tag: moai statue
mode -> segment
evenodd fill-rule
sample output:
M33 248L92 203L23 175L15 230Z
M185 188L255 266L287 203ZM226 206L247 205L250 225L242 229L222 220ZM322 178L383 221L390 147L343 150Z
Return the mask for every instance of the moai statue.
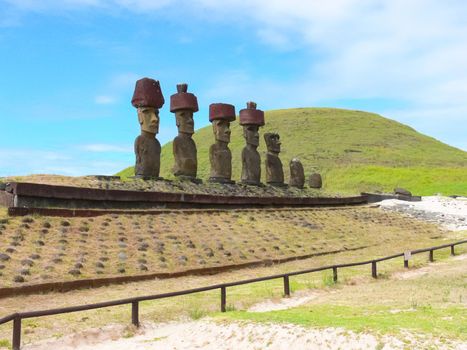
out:
M322 178L320 174L318 173L314 173L309 176L309 184L310 188L314 188L318 189L322 188Z
M266 181L269 185L282 187L285 186L284 181L284 176L282 163L279 157L281 143L279 134L275 133L265 133L264 136L267 148L266 161L265 159L266 173Z
M257 150L259 143L259 127L264 125L264 112L260 110L256 109L256 103L252 102L247 102L247 108L240 111L239 116L240 123L243 127L243 135L246 141L246 145L242 151L242 170L241 181L243 184L261 186L261 162L260 155Z
M293 158L290 162L289 167L290 165L290 177L289 186L294 187L301 189L305 188L304 187L305 180L304 169L302 164L299 159L295 158Z
M196 145L192 138L194 131L194 126L193 113L198 111L198 103L195 95L187 92L187 84L177 84L177 93L171 96L170 103L170 111L175 113L176 123L178 130L178 134L173 141L173 153L175 161L173 169L173 174L182 179L196 180L197 170L197 150Z
M235 182L231 180L232 170L232 155L228 145L230 141L231 130L230 129L230 123L236 119L235 108L232 104L214 103L209 106L209 119L212 123L215 142L209 149L209 154L211 166L211 169L209 181L218 183L231 184Z
M135 140L134 148L136 157L135 170L135 177L146 179L159 179L161 146L159 142L155 137L159 130L159 109L164 105L164 98L161 91L159 81L148 78L137 80L133 97L131 103L137 109L138 119L141 129L141 133Z

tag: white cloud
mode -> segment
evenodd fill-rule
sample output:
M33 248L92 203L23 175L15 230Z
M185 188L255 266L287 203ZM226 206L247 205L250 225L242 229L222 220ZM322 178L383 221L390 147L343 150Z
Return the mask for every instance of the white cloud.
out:
M117 101L116 100L114 97L105 95L98 95L100 96L96 96L95 101L96 104L106 105L113 104Z
M134 149L130 146L124 146L108 144L86 144L88 145L84 145L78 146L78 148L84 151L100 153L107 152L128 153L132 153Z

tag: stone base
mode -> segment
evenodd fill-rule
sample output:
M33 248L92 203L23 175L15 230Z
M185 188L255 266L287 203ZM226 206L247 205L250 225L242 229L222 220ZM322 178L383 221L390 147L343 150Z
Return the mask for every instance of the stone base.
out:
M235 184L235 180L234 182L233 180L220 177L210 177L208 181L209 182L213 183L228 184Z
M95 178L96 180L105 181L117 181L121 179L120 176L116 176L102 175L88 175L85 177L91 178Z
M282 182L267 182L268 185L276 187L280 187L283 188L288 187L288 185Z
M264 187L264 184L260 182L256 182L252 181L243 180L242 179L241 184L245 185L252 186Z
M151 177L139 175L136 175L128 178L137 179L141 179L146 181L150 180L157 181L162 181L165 179L162 177Z
M176 178L181 181L189 181L195 184L201 184L204 182L201 179L189 176L183 175L177 175Z

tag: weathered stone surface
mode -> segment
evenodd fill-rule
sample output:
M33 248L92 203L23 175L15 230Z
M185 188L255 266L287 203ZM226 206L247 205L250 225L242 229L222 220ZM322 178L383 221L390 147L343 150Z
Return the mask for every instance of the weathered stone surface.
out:
M159 178L160 168L160 160L161 146L158 140L153 135L143 132L142 134L136 138L135 143L135 151L136 159L135 170L135 174L137 177L148 178Z
M2 253L0 253L0 261L6 261L10 260L10 256L6 254Z
M196 178L197 172L197 151L195 143L189 134L180 133L173 141L173 151L175 162L173 169L173 174L176 176L184 176L189 177Z
M300 189L304 188L305 178L304 169L302 164L299 159L295 158L290 161L289 167L290 165L290 177L289 186L295 187Z
M409 191L403 188L395 188L394 191L395 195L396 194L407 196L412 196L412 193Z
M242 183L250 185L260 185L261 173L261 159L257 149L259 145L259 126L264 125L264 112L256 109L256 103L252 102L247 102L247 109L240 110L240 123L243 127L243 135L246 141L246 145L242 151L242 172L241 179Z
M210 179L208 179L212 182L227 183L234 183L231 179L232 171L232 155L228 145L230 141L231 130L230 129L230 121L235 120L235 109L233 105L220 103L210 104L210 110L209 119L212 123L215 140L215 144L211 145L209 152L211 166Z
M318 173L314 173L310 175L309 180L309 185L311 188L315 188L319 189L322 188L322 178L320 174Z
M279 157L281 143L280 140L280 136L276 133L265 133L264 136L267 148L267 153L265 162L266 170L266 182L271 185L278 186L284 186L284 176L282 163Z
M149 78L142 78L136 82L135 87L134 94L131 103L135 108L151 106L159 109L162 107L165 101L161 90L159 81Z
M141 135L136 138L134 148L136 158L135 167L135 176L143 178L159 178L160 166L160 157L161 147L159 142L155 137L159 130L159 112L158 108L161 108L164 103L164 99L160 87L159 82L148 78L144 78L137 81L133 98L132 103L137 109L138 119L141 130Z
M197 111L198 107L196 98L193 94L187 93L187 84L177 84L177 94L171 95L171 112L175 112L176 123L178 130L178 135L173 142L173 151L175 162L173 169L173 174L178 177L183 177L195 179L197 174L197 150L196 145L192 138L194 131L194 126L193 113Z

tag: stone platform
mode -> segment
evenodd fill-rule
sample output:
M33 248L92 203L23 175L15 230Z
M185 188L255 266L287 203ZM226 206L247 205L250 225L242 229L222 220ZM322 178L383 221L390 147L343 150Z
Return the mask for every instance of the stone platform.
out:
M0 190L0 205L8 207L13 215L27 215L35 209L38 214L47 215L47 209L91 210L89 209L120 210L130 211L135 210L168 209L189 208L193 209L202 208L226 209L233 208L269 208L292 207L337 206L366 204L369 200L365 195L350 197L277 197L255 196L233 196L206 194L173 193L165 192L118 190L39 184L33 183L13 182L6 185L4 190Z

